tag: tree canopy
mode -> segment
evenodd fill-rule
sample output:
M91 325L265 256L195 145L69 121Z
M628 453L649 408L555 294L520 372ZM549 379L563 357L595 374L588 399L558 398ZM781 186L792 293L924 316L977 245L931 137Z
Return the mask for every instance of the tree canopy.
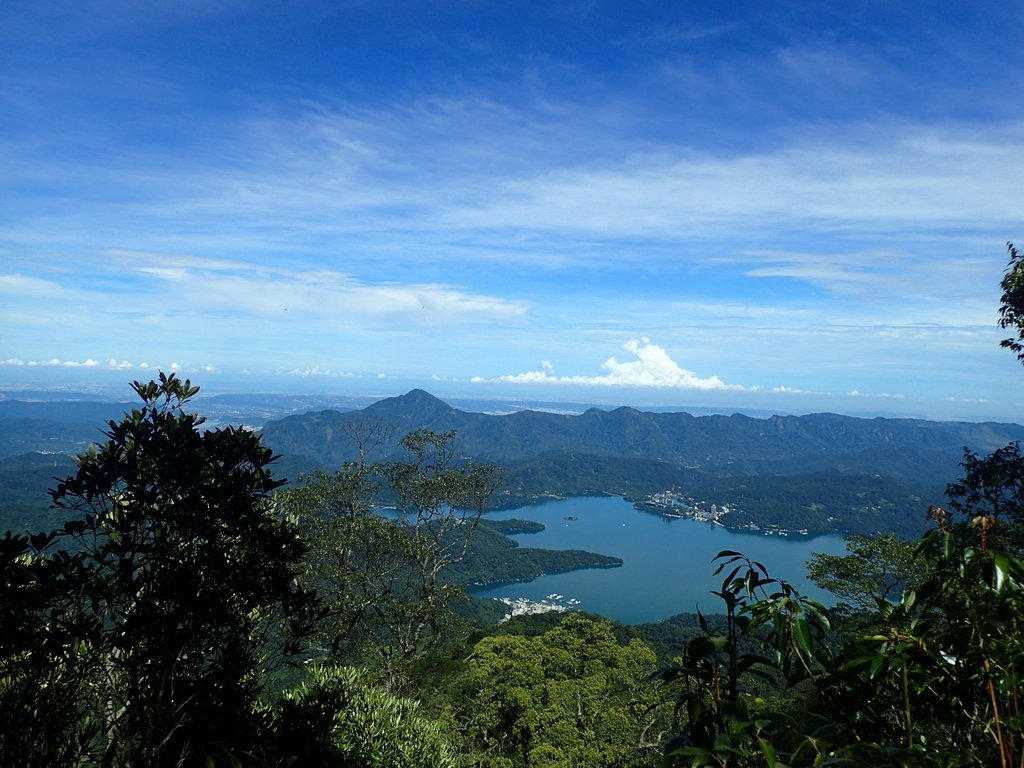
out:
M94 740L82 748L101 751L103 765L136 766L194 764L211 756L250 749L256 736L251 712L267 682L267 670L299 649L299 641L310 633L319 610L314 594L298 584L299 565L307 549L296 523L278 514L270 494L282 484L271 473L272 454L251 431L233 428L202 430L203 418L184 409L199 389L173 375L160 374L160 381L132 384L143 405L108 425L105 443L78 457L77 472L51 491L54 506L74 515L59 534L74 555L64 551L7 558L8 579L42 580L23 616L47 616L52 629L21 652L53 663L75 686L87 672ZM89 657L89 670L68 663L69 647Z

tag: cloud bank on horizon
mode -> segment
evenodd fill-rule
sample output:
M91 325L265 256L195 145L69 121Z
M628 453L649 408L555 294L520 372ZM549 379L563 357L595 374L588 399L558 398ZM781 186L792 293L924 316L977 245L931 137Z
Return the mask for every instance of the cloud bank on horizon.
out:
M311 7L184 2L165 7L117 0L45 3L11 0L0 11L0 96L7 105L0 124L0 389L81 381L173 365L209 388L286 386L300 380L333 386L432 381L443 389L569 396L574 387L614 400L677 404L680 397L760 408L850 410L885 401L911 414L1024 419L1018 364L998 346L997 307L1006 241L1024 240L1019 178L1024 164L1024 63L1010 54L1024 44L1024 9L994 4L753 2L693 5L648 2L420 3L399 0Z
M636 360L620 362L613 356L607 359L601 367L606 373L593 376L578 375L568 376L556 376L551 361L542 361L542 370L498 376L496 381L506 383L541 384L566 384L609 387L647 387L704 390L745 390L744 386L724 383L718 376L703 378L691 371L682 368L660 347L645 337L639 339L629 339L621 348L636 356ZM471 381L475 383L484 383L488 380L475 376Z

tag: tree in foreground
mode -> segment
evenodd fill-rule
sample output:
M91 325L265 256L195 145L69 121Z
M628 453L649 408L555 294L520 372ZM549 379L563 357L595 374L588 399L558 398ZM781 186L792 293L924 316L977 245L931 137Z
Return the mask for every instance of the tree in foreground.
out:
M469 659L470 679L465 714L467 737L478 749L478 765L500 767L568 768L574 766L605 768L647 765L656 746L641 747L656 698L646 679L657 660L653 651L637 638L624 645L616 640L610 623L569 614L558 626L537 637L506 635L487 637L476 645Z
M497 467L458 459L453 434L418 430L399 441L407 453L402 461L371 465L365 459L348 464L333 475L322 473L309 477L302 486L282 493L282 505L302 520L311 545L308 567L310 581L324 597L330 612L318 635L336 663L372 661L387 684L395 688L407 683L407 671L443 640L454 618L453 602L464 598L464 589L448 581L444 571L464 558L470 540L498 480ZM379 515L376 504L391 504L391 515Z
M857 535L845 536L847 555L815 554L807 564L809 578L820 588L828 591L840 598L840 602L831 608L830 612L833 622L855 626L878 609L878 600L896 600L905 589L917 586L925 577L925 563L916 553L916 542L901 539L891 533L883 533L872 539Z
M0 765L33 768L80 765L92 756L103 723L91 700L101 679L102 659L97 651L103 627L99 619L82 600L83 591L91 576L82 553L51 552L57 535L53 532L28 536L7 532L0 542Z
M93 695L101 722L102 765L128 766L192 765L247 750L256 741L252 711L266 683L266 671L297 650L317 613L316 596L298 585L299 564L306 550L298 525L276 513L270 494L282 484L271 475L272 454L251 431L231 427L204 431L202 418L184 409L199 389L173 375L161 374L159 382L132 384L144 405L107 426L105 443L78 458L78 471L51 492L54 505L78 517L65 525L64 533L75 541L89 578L79 586L83 608L95 617L101 630L94 649L101 670Z
M262 710L264 754L283 756L280 766L308 766L316 768L454 768L461 764L451 743L451 735L443 722L425 715L417 701L401 697L383 688L367 670L351 667L311 666L307 680Z

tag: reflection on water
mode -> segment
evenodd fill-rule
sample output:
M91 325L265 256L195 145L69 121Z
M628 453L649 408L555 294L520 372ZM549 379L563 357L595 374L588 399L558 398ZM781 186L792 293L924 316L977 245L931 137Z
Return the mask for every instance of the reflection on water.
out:
M589 497L556 501L488 514L487 519L521 519L538 521L546 526L544 532L514 536L521 546L554 549L581 549L623 558L623 567L610 569L590 569L541 577L530 582L471 589L474 595L496 598L542 600L554 593L579 601L578 607L628 623L656 621L678 613L697 610L711 614L720 610L719 600L709 592L721 587L721 577L713 577L712 558L721 550L737 550L766 566L772 576L788 580L803 593L828 603L830 596L814 587L806 578L805 562L816 552L839 554L846 552L841 537L766 536L749 532L733 531L714 524L685 519L672 519L635 509L630 502L616 497Z

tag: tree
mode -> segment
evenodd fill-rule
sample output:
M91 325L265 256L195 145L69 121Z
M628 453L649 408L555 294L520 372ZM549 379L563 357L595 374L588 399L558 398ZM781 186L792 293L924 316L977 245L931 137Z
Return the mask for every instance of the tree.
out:
M653 651L638 638L624 645L617 642L610 623L570 614L556 627L535 638L507 635L487 637L476 645L469 660L471 679L468 719L470 736L479 747L483 766L531 766L535 768L602 767L639 765L647 762L638 742L656 698L646 679L657 660Z
M795 719L778 707L771 709L765 700L781 688L792 699L795 686L809 687L821 680L831 665L831 656L822 641L830 627L824 607L802 595L789 583L771 577L764 565L728 549L717 554L715 575L725 572L720 590L713 593L722 600L725 610L722 623L714 623L698 613L702 634L691 639L677 663L652 675L667 695L663 702L673 705L672 736L664 743L664 766L770 766L799 765L836 756L820 745L813 734L815 724L822 722L818 714L806 708Z
M309 679L264 708L263 740L266 744L265 754L286 756L282 765L319 766L326 768L453 768L460 763L451 744L449 731L445 724L422 713L418 702L397 696L378 685L368 671L350 667L324 667L315 664L309 671Z
M55 532L27 536L8 533L0 540L0 722L0 765L46 768L77 765L94 756L95 741L100 732L100 719L89 703L98 681L101 659L96 651L102 628L97 616L91 613L80 598L90 576L81 553L49 552L56 538Z
M141 766L196 764L205 758L246 749L253 737L253 706L266 684L265 670L297 650L317 614L315 594L298 586L299 563L306 551L297 523L276 513L270 494L282 484L269 471L274 457L253 432L231 427L202 431L203 418L184 409L199 388L161 372L159 381L131 385L145 405L108 424L106 443L78 457L78 471L51 491L54 506L83 517L66 523L64 531L79 548L90 577L82 593L87 610L102 624L97 650L102 676L95 695L103 716L104 765Z
M441 641L453 616L452 603L464 596L463 589L446 581L444 571L464 559L466 548L498 480L497 467L458 460L453 434L419 430L403 437L400 443L407 453L403 461L371 465L362 451L360 461L347 464L332 476L321 472L307 479L303 486L282 493L282 503L302 519L311 543L309 579L323 594L331 610L320 634L337 662L360 660L366 655L374 656L387 684L400 687L408 670ZM393 515L378 514L377 503L393 503ZM375 426L373 435L383 434Z
M872 539L856 535L845 537L848 555L815 554L807 564L809 577L818 587L828 590L845 601L832 609L833 614L847 616L852 613L864 614L877 610L877 599L889 600L897 599L904 589L915 587L924 577L924 562L915 556L915 543L901 539L891 533L884 533Z
M1017 355L1019 361L1024 363L1024 317L1024 253L1019 252L1012 243L1006 243L1010 257L1006 271L1000 285L1002 290L999 326L1004 329L1009 328L1016 329L1017 338L1007 338L1001 342L1001 346L1009 349Z
M1007 549L1020 554L1024 553L1024 460L1019 443L1015 442L998 449L988 456L980 456L967 449L961 464L964 470L963 478L949 485L946 491L950 508L960 514L960 520L978 528L983 535L984 546Z

